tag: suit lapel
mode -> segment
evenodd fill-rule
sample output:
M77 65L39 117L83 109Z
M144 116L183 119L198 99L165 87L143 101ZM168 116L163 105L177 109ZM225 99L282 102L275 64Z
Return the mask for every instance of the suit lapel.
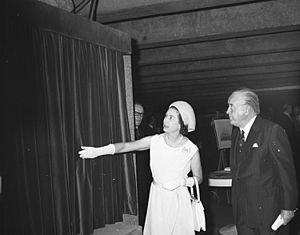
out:
M232 163L232 167L233 167L239 168L239 165L251 155L248 154L252 147L253 143L257 142L257 138L260 131L261 125L261 119L258 115L254 122L247 137L246 141L242 149L242 153L238 155L238 151L239 145L238 147L239 137L239 128L235 127L233 128L232 137L231 149L232 149L230 162Z
M231 156L232 156L231 162L236 166L237 162L237 153L238 149L239 133L239 128L235 127L234 128L232 134L232 141L231 145L232 152Z
M248 135L245 143L243 147L242 151L244 158L245 159L249 157L248 151L249 152L251 150L253 143L258 142L256 141L257 139L260 128L261 119L258 115L255 120L252 126Z

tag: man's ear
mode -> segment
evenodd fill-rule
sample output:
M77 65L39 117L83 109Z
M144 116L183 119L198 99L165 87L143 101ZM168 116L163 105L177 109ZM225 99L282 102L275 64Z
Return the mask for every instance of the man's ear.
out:
M251 111L250 109L252 108L248 105L245 105L245 115L249 115Z

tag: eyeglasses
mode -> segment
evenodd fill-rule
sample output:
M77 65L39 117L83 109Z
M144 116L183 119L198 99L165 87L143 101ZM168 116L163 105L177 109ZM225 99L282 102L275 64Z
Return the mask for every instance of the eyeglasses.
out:
M135 111L134 113L136 117L137 116L143 117L144 113Z

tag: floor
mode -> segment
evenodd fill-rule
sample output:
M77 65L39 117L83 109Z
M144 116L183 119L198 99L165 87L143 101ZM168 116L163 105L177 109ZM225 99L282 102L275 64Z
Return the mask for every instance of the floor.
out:
M233 224L233 220L232 209L230 202L230 191L223 188L208 188L206 197L202 200L205 207L206 218L207 222L207 232L202 231L195 234L197 235L220 235L219 230L222 227L228 225ZM290 235L300 235L300 214L297 210L296 216L291 223L291 229Z
M228 225L233 224L233 220L232 209L230 201L230 189L222 188L216 188L209 187L201 189L201 199L203 204L205 208L206 221L206 225L207 231L198 232L194 235L220 235L219 230L221 228ZM99 229L99 231L95 231L94 235L106 235L110 234L119 235L132 235L141 234L141 232L134 229L129 226L128 225L124 231L117 226L121 223L117 223L114 227L108 226L105 228ZM293 220L295 226L299 228L299 224L300 218L299 220L300 215L297 215L296 219ZM295 228L294 232L291 232L290 235L300 235L300 230ZM126 233L123 232L126 230Z
M201 195L201 200L205 208L206 221L206 225L207 231L203 232L203 231L197 233L194 235L219 235L219 230L220 228L229 224L233 224L232 208L231 207L228 195L226 189L222 188L212 188L208 187L210 188L203 189ZM136 226L131 226L130 223L124 223L120 222L112 225L108 225L103 228L98 229L94 231L93 235L138 235L142 234L141 227L139 231Z
M200 235L219 235L219 232L218 232L220 228L229 224L233 224L233 220L232 209L230 202L230 191L227 190L223 188L208 188L207 193L202 201L204 205L205 209L207 228L207 232L200 232L195 234Z

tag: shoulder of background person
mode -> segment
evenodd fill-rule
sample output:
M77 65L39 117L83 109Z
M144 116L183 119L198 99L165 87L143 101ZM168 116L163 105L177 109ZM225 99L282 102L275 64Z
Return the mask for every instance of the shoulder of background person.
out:
M154 135L155 134L159 134L159 133L158 131L154 129L149 127L148 125L144 125L143 127L142 125L142 131L144 136Z

